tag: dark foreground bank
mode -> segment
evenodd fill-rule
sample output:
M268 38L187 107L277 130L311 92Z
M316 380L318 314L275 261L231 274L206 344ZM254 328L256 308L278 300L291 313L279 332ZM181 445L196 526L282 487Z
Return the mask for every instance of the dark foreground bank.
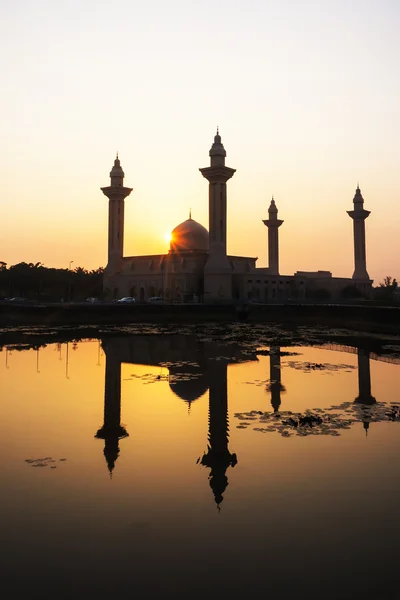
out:
M157 305L139 304L133 305L107 304L44 304L40 305L2 303L0 307L0 327L10 327L22 325L43 326L72 325L122 325L134 323L196 323L216 321L226 322L245 321L251 323L278 323L315 325L344 328L370 332L400 334L400 308L364 305L288 304L263 305L259 304L237 305Z

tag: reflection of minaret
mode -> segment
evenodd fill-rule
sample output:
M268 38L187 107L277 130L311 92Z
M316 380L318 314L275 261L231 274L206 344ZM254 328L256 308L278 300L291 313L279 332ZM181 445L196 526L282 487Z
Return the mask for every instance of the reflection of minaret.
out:
M355 400L355 403L370 406L376 403L376 399L371 394L370 362L369 352L364 352L360 349L358 349L358 382L359 392L358 396ZM363 426L367 434L369 426L369 420L363 420Z
M119 454L119 440L128 436L126 429L120 425L121 407L121 362L110 353L106 357L105 380L104 417L104 423L101 429L98 430L95 437L101 439L105 439L104 456L105 456L109 472L111 477L117 459Z
M223 494L228 484L228 479L226 475L226 471L229 466L235 467L237 460L236 454L230 454L228 447L229 430L228 421L227 378L227 364L221 360L210 360L209 379L210 383L209 390L209 441L207 453L201 458L201 464L210 468L211 470L209 478L211 488L213 492L215 501L218 507L223 500Z
M271 404L274 410L274 412L278 412L279 408L281 404L281 392L285 392L286 388L282 385L281 380L281 368L280 351L280 347L270 347L270 381L267 387L267 391L271 392Z

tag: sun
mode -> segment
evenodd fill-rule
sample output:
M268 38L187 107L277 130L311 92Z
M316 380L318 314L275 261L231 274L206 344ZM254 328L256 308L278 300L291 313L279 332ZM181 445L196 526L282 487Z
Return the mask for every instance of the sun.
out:
M172 238L172 234L170 233L165 233L164 236L165 241L170 242Z

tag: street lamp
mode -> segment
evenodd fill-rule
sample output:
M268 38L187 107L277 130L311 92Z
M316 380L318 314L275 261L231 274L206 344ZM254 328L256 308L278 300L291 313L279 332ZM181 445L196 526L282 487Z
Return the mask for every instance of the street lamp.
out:
M71 276L68 276L68 300L70 303L71 299ZM71 271L71 266L74 261L72 260L70 261L69 262L69 266L68 270Z

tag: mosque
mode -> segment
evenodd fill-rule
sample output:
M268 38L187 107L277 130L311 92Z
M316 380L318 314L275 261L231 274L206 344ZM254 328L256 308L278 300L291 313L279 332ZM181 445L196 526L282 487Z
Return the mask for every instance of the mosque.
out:
M104 275L103 286L106 295L111 298L134 296L138 302L146 302L150 297L159 296L168 301L216 303L228 303L240 301L273 302L317 296L322 290L328 298L337 299L344 296L346 290L367 297L371 294L372 284L366 266L365 220L371 213L363 208L364 201L358 185L353 201L354 209L347 212L353 221L354 253L354 273L351 279L334 277L330 271L298 271L292 275L281 275L279 267L279 228L284 221L278 218L278 210L273 198L268 209L268 219L262 221L268 229L268 268L257 268L255 257L232 256L227 254L227 181L234 175L235 170L225 165L226 153L218 129L209 153L211 165L199 170L209 184L209 230L190 217L172 230L168 254L124 257L123 253L124 231L124 202L133 190L124 186L124 174L117 154L110 175L110 185L101 189L109 201L108 234L108 260Z

